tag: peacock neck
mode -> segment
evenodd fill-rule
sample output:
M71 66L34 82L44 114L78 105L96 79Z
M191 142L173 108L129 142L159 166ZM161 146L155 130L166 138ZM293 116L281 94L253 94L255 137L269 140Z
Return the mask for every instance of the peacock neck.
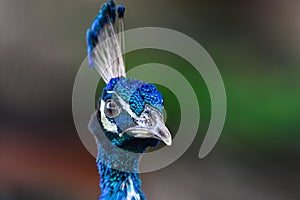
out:
M96 112L91 118L89 125L89 129L94 133L96 138L98 149L97 164L99 172L100 178L100 186L102 191L99 200L144 200L146 199L141 189L141 181L139 177L138 171L138 167L143 150L139 151L142 153L133 153L130 149L124 150L113 145L111 141L106 138L105 134L101 130L97 117Z
M107 158L105 164L102 162L104 157L108 155L103 152L99 151L97 162L100 178L101 195L99 199L102 200L144 200L146 199L142 191L141 186L141 181L139 177L139 174L134 171L138 169L139 158L129 157L128 158L126 163L124 163L124 158L117 154L110 156L108 160ZM133 171L128 171L128 168L124 167L129 165L133 167L132 169ZM125 169L121 170L118 169Z

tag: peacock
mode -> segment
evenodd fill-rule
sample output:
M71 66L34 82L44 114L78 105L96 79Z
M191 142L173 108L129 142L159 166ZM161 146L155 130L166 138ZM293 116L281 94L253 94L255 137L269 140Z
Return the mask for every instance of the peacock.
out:
M161 140L167 145L171 145L172 141L171 135L164 122L164 103L162 95L158 90L155 85L130 78L126 78L124 57L121 55L125 48L124 35L124 17L125 9L123 5L115 5L114 0L110 0L102 6L98 15L87 32L86 37L88 49L88 58L90 67L97 70L106 84L98 101L98 107L91 117L89 125L89 129L96 139L98 150L98 155L96 161L100 177L101 194L99 200L142 200L146 199L141 188L141 181L139 177L138 168L141 155L150 147L157 146Z

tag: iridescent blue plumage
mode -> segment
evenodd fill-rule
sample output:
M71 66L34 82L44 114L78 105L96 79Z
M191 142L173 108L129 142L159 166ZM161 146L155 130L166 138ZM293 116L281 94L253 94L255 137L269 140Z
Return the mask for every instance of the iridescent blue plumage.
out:
M172 141L170 133L164 123L163 118L163 97L153 84L149 84L142 81L129 78L126 78L124 61L121 55L121 47L124 47L124 36L121 34L116 38L115 27L117 16L120 23L120 31L123 32L123 20L125 9L123 5L116 6L113 0L111 0L102 6L98 15L87 32L87 38L88 55L90 66L96 68L107 85L103 90L102 95L98 102L98 108L94 115L92 115L89 128L96 138L98 149L97 163L100 176L100 186L102 190L100 200L142 200L146 199L141 189L141 183L138 172L138 165L140 160L141 154L145 152L149 146L156 146L160 140L170 146Z
M134 111L136 115L140 115L144 109L146 104L152 105L152 106L156 108L160 111L162 112L163 106L163 98L160 92L156 89L155 85L146 83L142 81L132 79L128 78L114 78L110 80L110 81L104 89L103 96L104 96L104 100L107 100L107 95L112 96L107 94L107 91L113 90L123 97L126 102L129 102L130 108Z
M146 83L145 82L129 78L112 78L103 90L102 97L99 99L98 106L99 109L101 102L105 102L110 99L114 99L116 98L114 94L115 93L120 97L128 104L130 109L134 113L138 116L145 110L145 106L149 105L156 109L162 113L163 111L163 98L161 94L154 85ZM143 153L147 147L152 146L156 146L159 140L151 138L144 139L135 138L131 135L125 134L121 137L118 135L123 132L126 128L134 124L134 119L127 112L123 112L114 118L108 120L117 125L118 129L117 133L113 134L112 133L108 133L107 136L112 142L115 146L121 147L127 150L129 149L134 152ZM101 120L98 114L98 120ZM105 126L101 128L105 130ZM107 129L105 133L109 132ZM110 93L113 91L114 93Z
M120 171L112 169L102 164L99 164L98 167L99 167L100 175L102 178L100 182L100 185L102 189L102 193L100 198L98 199L103 200L119 200L123 199L138 200L144 200L146 199L140 187L141 183L139 176L137 173L120 172ZM124 182L133 183L132 185L125 185ZM136 195L131 195L134 194Z

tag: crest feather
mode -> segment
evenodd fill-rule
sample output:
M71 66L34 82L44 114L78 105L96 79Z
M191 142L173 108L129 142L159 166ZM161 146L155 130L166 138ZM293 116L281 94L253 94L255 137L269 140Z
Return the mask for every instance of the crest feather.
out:
M125 9L123 5L116 6L113 0L110 0L102 6L98 15L92 24L91 28L87 30L86 38L88 49L88 55L89 63L91 68L95 68L99 73L105 82L108 83L110 79L118 77L126 77L125 68L125 64L123 54L125 48L124 33L124 25L123 20ZM120 23L116 23L116 17L119 22ZM118 34L116 34L118 28Z

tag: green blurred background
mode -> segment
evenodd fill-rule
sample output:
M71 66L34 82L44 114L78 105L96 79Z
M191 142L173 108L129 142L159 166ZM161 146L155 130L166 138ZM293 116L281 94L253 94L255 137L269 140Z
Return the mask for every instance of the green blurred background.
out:
M236 200L258 199L271 200L300 200L300 137L299 133L300 109L300 58L300 1L285 0L237 1L209 1L193 0L177 1L173 0L153 1L124 0L116 2L126 5L126 29L148 26L170 28L186 34L199 42L209 53L219 68L227 91L228 109L226 123L221 138L212 152L203 160L198 159L198 152L210 119L210 98L206 86L201 77L188 62L173 54L156 50L144 50L127 54L127 64L128 70L143 63L156 62L166 64L175 68L187 77L195 90L199 91L198 98L200 104L201 116L199 132L193 144L181 158L168 167L156 172L142 174L144 192L149 200L155 199ZM0 0L0 200L36 199L96 199L100 192L98 188L98 176L94 159L83 146L74 127L71 107L72 89L77 70L86 56L85 33L96 15L103 0L46 0ZM171 92L160 86L165 96L169 113L168 126L175 131L178 126L176 115L178 104Z

